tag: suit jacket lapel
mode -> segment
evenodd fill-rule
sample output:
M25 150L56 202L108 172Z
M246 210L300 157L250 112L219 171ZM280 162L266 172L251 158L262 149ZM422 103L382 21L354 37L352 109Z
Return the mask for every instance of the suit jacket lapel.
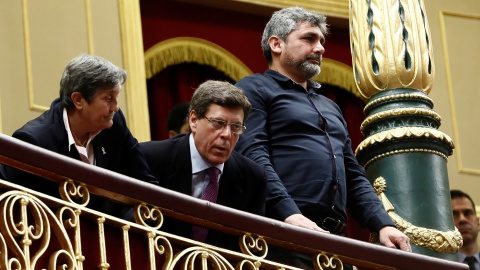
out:
M243 179L242 172L238 168L236 162L231 155L230 158L225 162L224 169L223 173L220 179L219 196L217 200L217 203L227 206L239 209L239 207L235 207L242 202L244 198L243 197L244 192L242 187L242 183Z
M70 149L67 132L64 124L63 117L63 108L60 103L56 103L55 107L51 108L53 111L53 118L50 118L55 127L55 131L54 133L57 138L58 143L54 143L56 144L51 149L58 153L75 159L80 160L80 157L77 150L74 147ZM53 149L56 148L56 150Z
M172 156L171 171L168 181L168 185L171 185L171 189L176 190L185 194L190 195L192 194L192 165L191 160L189 139L189 135L186 135L182 138L174 142L178 147L173 147L174 151Z
M97 135L92 142L93 144L94 155L96 162L96 166L103 168L107 168L108 169L107 167L109 156L108 146L106 141L105 138L102 133L106 131L107 130L104 130Z

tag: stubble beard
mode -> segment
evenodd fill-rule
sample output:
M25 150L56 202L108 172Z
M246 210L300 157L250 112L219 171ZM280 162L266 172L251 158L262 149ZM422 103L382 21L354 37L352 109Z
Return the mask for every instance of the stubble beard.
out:
M304 74L306 78L310 79L320 74L321 70L320 63L321 65L321 57L319 58L318 59L316 55L310 55L303 59L297 61L287 53L285 56L285 60L287 64L295 68ZM318 65L310 63L308 60L316 57L320 62Z
M310 78L310 79L316 76L321 73L321 69L320 65L313 64L309 62L307 61L309 60L305 60L299 67L299 70L303 72L304 73L306 77Z

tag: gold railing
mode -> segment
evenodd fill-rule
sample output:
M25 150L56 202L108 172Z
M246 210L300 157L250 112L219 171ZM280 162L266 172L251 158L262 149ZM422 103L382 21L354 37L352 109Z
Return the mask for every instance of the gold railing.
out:
M413 253L409 253L343 237L315 232L270 219L214 204L191 197L100 168L89 165L0 134L0 163L22 169L60 183L64 188L63 200L48 196L5 181L0 181L0 269L191 269L196 268L209 269L295 269L293 267L266 260L269 244L313 255L318 269L342 269L342 263L353 264L362 269L450 269L469 269L466 265ZM238 236L241 253L212 246L163 232L161 226L163 215L168 216ZM137 223L125 221L88 208L88 199L81 200L92 193L117 201L134 206ZM73 203L79 200L70 200L71 196L80 198L80 203Z

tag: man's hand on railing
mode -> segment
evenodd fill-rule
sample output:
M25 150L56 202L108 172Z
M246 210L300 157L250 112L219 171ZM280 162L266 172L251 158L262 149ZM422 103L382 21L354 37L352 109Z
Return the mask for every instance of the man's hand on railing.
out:
M318 231L326 233L330 233L328 231L324 230L317 225L317 224L301 214L293 214L285 219L286 223L301 227Z
M412 250L410 244L410 240L407 236L397 229L393 227L389 226L386 226L379 230L380 243L387 247L393 248L397 248L405 251L412 252Z

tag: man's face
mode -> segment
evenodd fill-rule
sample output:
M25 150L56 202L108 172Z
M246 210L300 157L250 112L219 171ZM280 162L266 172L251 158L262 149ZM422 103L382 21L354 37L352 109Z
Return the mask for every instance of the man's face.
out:
M190 114L189 119L190 128L193 134L196 147L203 159L212 166L224 163L228 159L238 140L239 136L240 135L231 133L231 126L229 125L221 129L216 130L211 123L206 118L211 120L223 120L229 124L234 123L243 125L244 115L242 107L234 108L228 108L215 104L211 104L204 118L199 118L193 110Z
M458 229L463 237L464 245L465 246L476 241L480 228L479 219L476 215L473 206L471 202L468 198L464 197L460 197L451 200L454 220L455 225Z
M324 40L324 36L321 31L320 28L315 25L308 22L299 24L298 30L291 32L284 44L283 52L281 56L281 61L286 70L290 70L293 72L302 74L306 79L312 78L320 73L320 65L322 60L322 56L325 51L323 46Z
M86 125L88 132L95 133L105 129L110 128L113 124L113 116L119 109L117 102L117 98L122 87L118 85L110 89L108 88L99 90L95 95L89 104L82 98L81 116L83 121Z

